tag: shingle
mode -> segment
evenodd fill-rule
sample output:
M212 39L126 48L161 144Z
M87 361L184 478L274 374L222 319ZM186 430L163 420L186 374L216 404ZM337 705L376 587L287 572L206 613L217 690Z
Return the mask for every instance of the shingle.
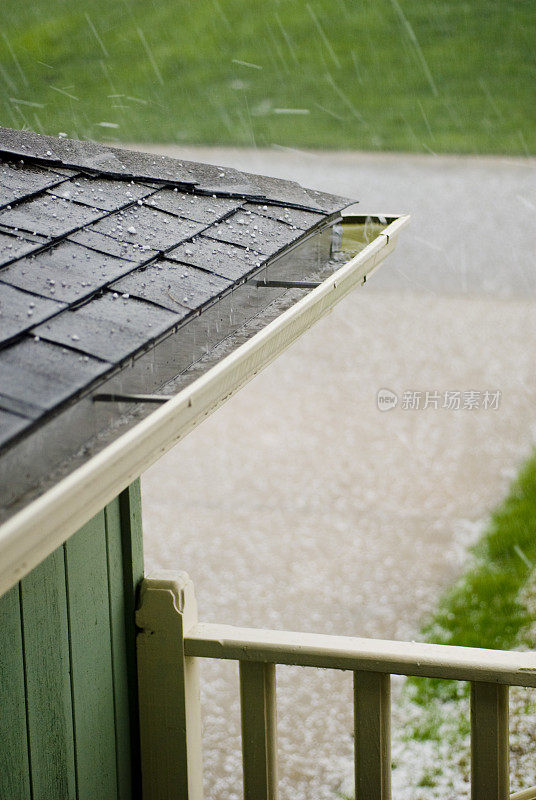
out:
M48 341L70 346L89 354L116 364L136 352L176 324L188 313L186 309L178 309L174 313L140 300L107 293L91 302L72 310L68 309L53 319L35 329L35 333Z
M22 162L0 162L0 206L8 204L62 182L65 178L55 173L40 167Z
M257 252L202 236L198 236L193 240L166 253L166 258L201 268L232 280L238 280L255 268L260 265L263 259Z
M141 178L156 179L189 185L195 182L188 169L175 159L138 153L111 147L93 142L75 140L66 138L60 139L50 136L43 136L30 132L1 128L0 152L26 157L31 156L50 163L52 169L57 165L61 165L91 170L96 172L124 177L132 176Z
M95 220L102 216L103 212L99 211L61 199L45 195L21 204L10 210L0 211L0 224L13 228L48 236L57 237L62 236Z
M78 177L73 180L67 181L51 189L47 193L70 200L98 209L114 211L151 194L155 191L149 187L131 182L98 178Z
M120 241L102 233L95 231L90 227L74 232L67 237L67 240L83 245L88 248L95 251L125 259L137 264L145 263L153 258L157 255L157 251L152 249L146 244L140 244Z
M162 181L173 185L196 186L197 190L207 193L249 198L251 200L267 200L300 208L332 214L349 205L348 199L301 187L294 182L240 172L234 169L130 151L89 142L41 136L27 132L1 129L0 152L25 156L32 155L48 162L52 169L57 165L79 167L103 174L132 178Z
M269 218L252 213L248 215L241 210L221 223L217 223L204 232L206 236L222 241L256 249L266 255L271 255L293 242L303 235L303 231Z
M23 258L0 270L0 281L16 286L46 297L67 302L75 302L91 294L127 272L133 268L132 262L96 252L77 244L65 240L52 247L36 255Z
M155 210L144 206L136 206L121 212L117 212L108 216L91 226L90 230L100 232L118 240L141 245L147 245L158 250L165 250L193 236L206 226L202 223L176 217L159 210Z
M24 402L31 398L32 405L43 412L49 410L61 402L74 395L94 379L110 369L109 364L41 340L25 337L22 341L0 351L0 394L7 398Z
M175 311L183 307L193 310L205 303L232 285L232 281L220 277L196 268L177 263L166 259L162 259L146 268L137 270L124 277L111 286L113 290L153 302Z
M146 205L156 207L173 214L189 219L210 224L222 218L241 207L241 201L229 198L215 197L183 193L172 189L162 189L154 194L146 201Z
M60 310L64 305L55 301L38 297L8 285L0 284L0 343L7 341L29 329L34 325L49 317Z
M302 187L296 182L283 180L267 176L247 174L243 176L250 180L260 198L264 198L278 204L292 206L306 210L320 211L326 214L332 214L338 212L354 202L342 197Z
M17 155L23 158L29 157L43 159L53 163L61 164L61 160L60 156L53 152L56 144L61 144L61 140L55 138L50 136L44 136L31 132L6 128L0 129L1 136L0 141L0 151L7 154Z
M78 169L73 169L55 164L54 164L46 168L51 172L55 173L67 179L73 177L81 175L80 170Z
M215 165L181 160L182 169L195 184L195 190L210 195L214 194L239 198L248 197L263 199L264 195L258 193L255 183L255 177L229 167L222 167Z
M162 156L110 148L112 153L122 164L125 173L147 178L151 180L157 179L170 184L179 183L195 185L200 188L209 188L216 184L220 187L225 186L223 193L252 191L252 186L242 172L229 168L223 168L213 165L194 162Z
M24 235L20 233L11 232L7 233L0 230L0 265L4 264L42 247L48 240L44 237Z
M303 230L307 230L313 227L326 218L324 214L294 209L286 206L247 203L243 207L245 213L249 212L274 219Z
M28 398L24 398L8 396L0 392L0 408L4 411L30 419L36 419L42 414L42 409Z
M7 206L11 204L22 197L26 196L26 192L22 188L22 187L17 190L8 188L0 185L0 208Z
M83 157L84 165L92 169L96 169L103 173L119 175L141 179L156 180L165 182L181 184L186 187L196 182L187 162L165 156L137 152L119 148L109 147L94 144L94 152L90 155ZM99 147L101 152L96 152Z
M0 447L10 440L18 433L30 425L31 420L11 413L0 408Z

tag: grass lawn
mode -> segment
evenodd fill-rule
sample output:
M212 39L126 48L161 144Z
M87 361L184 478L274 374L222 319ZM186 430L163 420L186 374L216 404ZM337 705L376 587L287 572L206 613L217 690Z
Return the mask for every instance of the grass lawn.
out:
M532 610L528 608L522 590L531 578L536 567L536 453L524 466L504 502L493 513L487 530L472 552L472 562L466 573L440 600L437 610L423 630L423 639L433 643L501 649L512 649L518 646L532 646L531 626L536 623ZM416 682L418 686L432 688L449 686L450 682L438 681Z
M536 7L533 0L449 0L320 0L247 3L243 0L85 0L40 0L36 3L2 0L2 23L0 31L0 124L50 133L109 140L439 152L527 154L536 152Z
M473 550L471 563L466 573L440 600L437 610L422 632L422 639L437 643L501 649L536 648L536 453L525 465L505 500L492 515L488 528ZM437 680L407 679L403 698L405 723L394 748L402 763L410 761L420 766L414 770L418 787L415 797L424 800L442 797L455 788L458 797L469 779L469 684ZM536 712L536 694L535 690L511 689L511 777L515 790L535 783L536 775L534 756ZM454 755L446 762L444 755L448 747Z

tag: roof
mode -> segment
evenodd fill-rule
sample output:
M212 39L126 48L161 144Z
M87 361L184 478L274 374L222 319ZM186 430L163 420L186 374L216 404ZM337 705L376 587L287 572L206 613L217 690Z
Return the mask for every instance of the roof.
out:
M234 170L117 149L97 144L0 128L0 457L53 417L104 383L175 332L191 352L180 368L196 360L191 321L206 318L205 326L217 324L209 313L215 304L261 273L270 265L335 223L350 200L299 187L296 183L243 173ZM229 326L210 341L223 338Z

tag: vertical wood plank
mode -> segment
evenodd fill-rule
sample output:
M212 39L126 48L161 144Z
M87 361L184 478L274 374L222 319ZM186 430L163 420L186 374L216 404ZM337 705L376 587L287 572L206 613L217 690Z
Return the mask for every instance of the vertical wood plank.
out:
M65 543L71 665L72 673L72 693L75 736L75 759L77 778L78 800L117 800L117 788L114 707L108 579L104 511L102 511Z
M128 650L126 637L127 617L125 604L121 517L118 497L105 508L106 540L108 564L108 580L112 658L116 753L116 763L119 800L131 798L132 784L131 731L131 715L129 695L130 686L128 664Z
M128 688L131 766L131 800L139 800L141 796L141 769L138 694L136 651L136 628L135 617L139 591L144 574L141 493L140 479L137 479L119 495L118 501L120 517L123 585L122 590L123 611L125 620L124 634L125 664Z
M135 664L135 614L137 606L137 598L144 573L141 494L140 480L138 478L118 496L122 534L122 548L124 587L126 613L131 622L126 634L132 637L132 648L128 648L134 655Z
M390 713L390 675L376 672L355 671L354 676L355 787L355 800L389 800L391 795Z
M9 800L28 800L31 796L29 769L24 670L21 625L19 585L16 585L0 598L0 798L9 798Z
M508 686L496 684L473 682L471 686L471 759L472 763L471 786L471 800L506 800L509 796L509 759L508 736Z
M199 686L198 660L184 655L184 637L197 621L197 609L192 582L185 573L168 574L160 579L145 579L142 584L139 607L136 617L139 630L137 639L140 713L140 727L143 800L203 800L202 778L200 694Z
M242 745L244 796L245 800L277 800L277 730L275 664L239 661L242 735Z
M135 657L135 591L143 576L143 555L141 525L141 503L139 481L136 482L105 508L106 537L108 564L108 576L114 693L118 794L119 800L135 800L141 796L137 694L137 675Z
M27 715L29 736L32 790L32 800L70 800L76 797L72 711L64 553L61 546L21 581L21 598L28 711Z

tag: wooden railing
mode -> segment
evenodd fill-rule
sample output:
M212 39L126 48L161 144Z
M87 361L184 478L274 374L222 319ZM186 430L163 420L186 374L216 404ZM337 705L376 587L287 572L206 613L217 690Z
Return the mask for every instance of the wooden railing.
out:
M138 659L143 788L143 800L200 800L202 793L201 731L198 668L198 658L230 659L239 661L244 789L244 800L275 800L277 796L276 709L276 664L294 665L354 671L355 781L355 800L389 800L391 764L390 747L390 674L471 681L471 800L536 800L536 788L509 796L508 729L508 686L536 687L536 653L514 652L255 629L198 623L193 584L184 572L175 576L143 581L137 620L140 630L138 638Z

